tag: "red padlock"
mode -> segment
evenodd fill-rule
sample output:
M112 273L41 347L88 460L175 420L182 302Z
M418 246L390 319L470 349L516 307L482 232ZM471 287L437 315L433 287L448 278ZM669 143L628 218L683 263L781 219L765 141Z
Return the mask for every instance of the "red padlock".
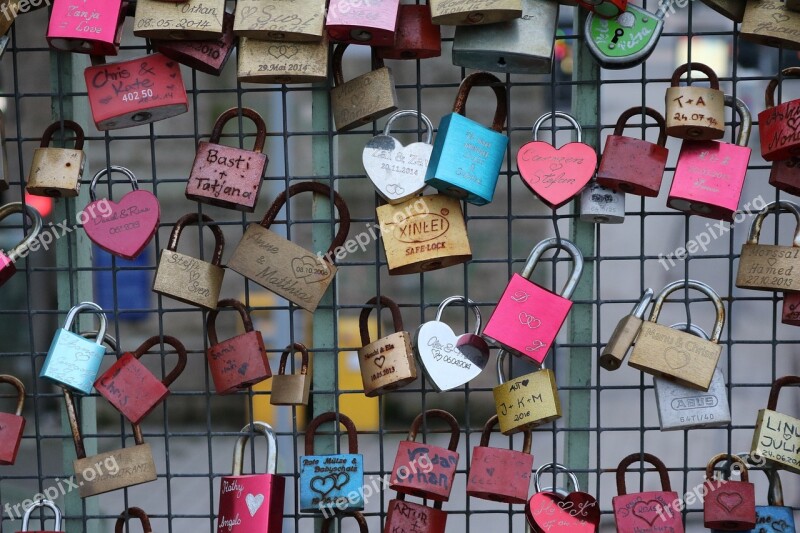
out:
M800 196L800 156L795 156L788 159L773 162L771 168L769 180L769 184L780 190L796 196Z
M145 341L135 352L126 352L104 373L95 381L94 386L100 394L104 397L128 419L134 424L138 424L150 413L170 394L169 387L180 375L185 368L187 360L186 349L178 339L168 336L163 336L163 343L172 346L177 352L178 360L174 368L164 379L160 380L140 362L139 358L151 348L162 342L162 337L154 336Z
M0 412L0 465L14 465L25 426L25 419L21 416L23 411L25 395L25 389L23 383L15 377L10 375L0 375L0 383L7 383L13 385L17 391L17 402L14 414Z
M17 533L61 533L62 514L60 510L53 501L42 499L37 499L28 508L24 514L22 522L22 531ZM29 530L29 524L30 518L34 511L41 507L47 507L53 511L53 517L54 521L53 530L46 531L42 530ZM148 529L143 533L151 533ZM44 519L42 522L42 527L44 527Z
M350 0L331 0L329 4L326 19L326 27L328 34L333 41L352 44L367 45L374 47L386 47L394 44L399 12L399 0L372 0L368 2L354 2Z
M233 32L233 25L234 17L232 13L224 12L223 20L222 36L214 40L167 40L155 39L151 41L156 50L167 57L196 70L216 76L220 75L233 50L237 46L238 38Z
M438 501L448 501L460 456L456 450L460 435L458 422L449 412L437 409L430 409L419 414L414 420L406 441L400 441L390 481L390 488L397 492ZM416 443L416 437L425 416L443 419L450 425L451 436L448 449L433 445ZM420 466L423 462L427 466Z
M577 0L577 3L582 7L594 13L603 18L611 19L616 18L622 14L627 8L628 0Z
M339 515L340 519L347 517L352 517L357 521L360 533L368 533L368 525L365 518L362 513L358 511ZM334 523L335 515L331 515L324 519L321 526L320 533L329 533L331 525Z
M762 157L768 161L776 161L785 160L800 154L800 112L800 98L775 105L775 93L783 77L800 77L800 67L791 67L782 70L779 76L772 79L767 87L765 97L766 109L758 114L758 118Z
M210 311L207 318L207 329L210 346L207 350L207 355L209 366L215 386L216 393L222 395L229 394L240 389L245 389L272 376L263 339L262 332L254 330L252 320L249 313L243 304L235 299L223 299L217 305L217 309ZM245 329L245 333L221 342L219 342L216 330L216 319L220 308L234 308L239 312Z
M115 525L115 533L123 533L125 529L125 524L130 518L134 518L138 519L142 527L143 533L152 533L152 527L148 516L145 511L138 507L130 507L120 514Z
M657 111L648 107L644 107L644 114L654 118L659 128L659 136L656 144L640 139L623 136L623 131L629 119L642 113L642 107L633 107L624 112L617 121L613 135L608 136L597 173L597 181L600 185L626 193L649 197L658 197L669 153L665 145L667 136L665 118Z
M738 456L723 453L715 456L707 463L706 474L706 481L708 491L704 499L704 528L725 531L749 531L754 529L756 525L755 492L754 485L749 482L748 468L745 462ZM741 481L721 480L714 480L714 468L721 461L727 459L732 460L741 476Z
M530 453L532 439L530 430L524 430L523 452L512 450L489 447L490 432L498 422L498 416L494 415L489 419L484 427L479 446L474 448L468 479L466 492L470 496L491 501L513 504L523 504L527 502L530 486L531 474L534 458Z
M398 493L396 498L390 501L388 507L384 529L384 533L445 533L448 514L442 510L442 502L437 500L432 508L424 505L405 501L405 494Z
M399 8L399 14L394 44L387 47L376 48L376 52L379 58L385 59L404 60L423 59L441 56L441 33L440 26L432 24L430 4L402 4Z
M659 531L674 533L684 533L684 528L681 516L675 507L680 504L678 494L672 491L668 472L663 462L655 456L648 453L635 453L628 456L621 461L616 472L616 478L618 495L612 498L612 504L618 533L629 533L633 532L652 533ZM625 476L627 468L632 464L640 461L654 465L659 474L662 487L662 491L655 491L627 494L626 489Z
M800 292L784 292L783 295L782 318L782 323L794 326L800 326Z
M83 0L53 0L47 33L48 44L53 49L77 53L84 53L96 55L118 55L127 5L121 0L106 0L88 3Z

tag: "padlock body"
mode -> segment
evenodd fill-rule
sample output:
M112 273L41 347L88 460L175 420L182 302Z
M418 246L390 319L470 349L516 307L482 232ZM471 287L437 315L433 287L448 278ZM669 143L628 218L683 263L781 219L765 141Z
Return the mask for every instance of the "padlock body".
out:
M390 488L400 493L443 502L449 499L459 459L459 453L442 447L413 441L400 441L390 481ZM419 463L421 457L425 458L425 462L430 465L430 469L421 467Z
M223 15L225 11L225 0L189 0L180 3L168 2L157 0L137 0L137 5L134 26L134 36L153 39L187 40L216 39L222 36L223 30Z
M307 375L299 374L285 374L287 375L276 374L272 379L272 387L270 401L271 405L307 405L309 401L310 385L310 380Z
M784 292L783 296L782 313L782 323L785 324L795 326L800 326L800 292Z
M322 41L315 43L285 43L277 41L264 41L245 38L241 38L237 51L238 63L237 77L240 82L288 84L324 82L328 76L328 40L325 36Z
M6 283L17 271L15 263L8 256L1 252L0 253L0 286Z
M416 380L417 372L411 341L410 334L404 330L387 336L369 344L357 351L365 397L373 397L400 388Z
M595 15L590 15L587 19L585 25L585 33L588 37L586 42L589 49L596 60L604 69L624 69L631 68L642 63L651 55L657 44L664 27L664 20L660 17L632 4L628 4L625 10L625 14L610 19Z
M104 373L97 380L94 385L98 392L104 397L132 423L138 424L162 402L169 394L169 389L149 370L136 358L130 353L126 353Z
M731 420L729 403L725 380L721 371L718 367L714 372L708 391L701 391L683 386L674 382L657 378L653 379L660 427L662 431L681 430L697 428L706 428L726 426Z
M191 68L212 75L219 76L228 60L238 40L233 31L233 15L226 12L223 17L223 31L222 36L215 40L190 40L178 41L165 39L153 40L152 43L156 50L167 57Z
M792 508L780 506L756 506L756 527L747 533L796 533L793 512Z
M669 87L666 91L666 131L669 136L696 141L721 139L724 135L725 126L724 101L724 95L722 91L703 87L687 86Z
M198 202L246 212L253 212L258 199L268 159L263 153L209 142L201 142L195 157L191 173L189 177L185 193L187 198Z
M225 271L221 267L175 251L164 249L161 254L153 285L153 291L160 294L182 302L211 310L216 308Z
M234 30L236 35L250 38L273 41L318 42L322 37L325 18L325 0L302 0L295 2L272 2L265 0L245 0L236 4Z
M441 29L431 21L431 7L427 4L418 5L410 4L401 4L399 8L399 15L394 44L386 47L376 48L376 52L379 58L400 60L423 59L441 56Z
M512 450L479 446L475 446L473 450L472 460L469 472L466 491L467 495L491 501L513 504L523 504L527 502L530 488L530 483L534 457L530 454Z
M85 163L85 153L81 150L50 147L42 147L35 149L27 182L26 189L30 194L59 198L77 197L80 190L80 181Z
M620 224L624 222L625 218L625 193L624 193L607 188L595 182L591 182L581 193L580 202L580 220L586 222L597 224Z
M93 120L98 130L104 131L142 125L172 117L184 113L188 110L188 102L179 64L163 55L157 53L132 60L117 63L92 66L85 69L84 74ZM144 6L139 4L136 11L142 10ZM172 6L185 4L163 4Z
M530 358L539 364L543 362L553 342L561 328L572 306L572 302L541 287L520 275L515 273L510 280L493 313L483 331L483 336L490 342L516 355Z
M796 50L800 48L800 37L796 30L800 23L800 13L787 9L783 0L747 0L740 30L741 37L753 42L766 46L787 48Z
M458 0L431 0L432 23L437 25L460 26L467 26L483 24L493 24L516 19L522 17L523 0L487 0L479 2L462 2Z
M90 203L83 211L85 218L83 226L90 239L100 248L112 254L127 260L132 260L139 256L152 239L157 231L160 219L160 207L157 197L149 191L141 190L133 190L126 194L116 203L104 199ZM112 208L108 209L109 204Z
M218 514L217 519L217 532L236 530L251 532L266 531L281 532L284 513L284 508L286 477L270 474L227 476L221 478Z
M93 496L157 480L157 475L151 448L147 442L143 444L124 448L73 461L73 468L75 475L75 483L79 484L79 493L82 498ZM109 463L118 465L119 469L110 469L106 467ZM86 474L90 474L92 479Z
M47 39L51 48L76 53L84 53L96 55L117 55L119 47L121 34L121 28L124 18L121 14L122 6L122 0L110 0L96 3L88 4L80 0L53 0L47 33Z
M768 409L763 409L759 411L751 447L751 453L756 454L775 466L796 473L800 473L800 420L790 416Z
M597 173L597 182L606 187L626 193L648 197L657 197L660 191L669 153L666 148L650 142L625 136L609 135L607 139Z
M554 421L562 416L560 400L554 373L549 369L544 369L510 380L494 388L493 392L500 429L504 435L510 435Z
M464 200L475 205L485 205L492 201L508 143L508 137L484 126L458 113L450 113L441 119L426 174L425 182L443 194Z
M393 205L389 204L378 207L376 211L390 276L432 271L458 264L471 260L472 256L460 201L451 197L437 194L412 198L402 203Z
M609 371L614 371L620 368L629 350L633 345L643 322L642 319L632 315L627 315L621 319L605 347L604 347L599 360L599 365Z
M15 463L25 426L25 419L21 416L9 413L0 413L0 465L12 465Z
M724 16L736 22L741 23L743 19L746 5L746 3L741 0L701 0L707 5Z
M272 376L261 331L250 331L210 346L207 351L209 366L215 386L216 393L222 395L232 393L268 379Z
M795 99L764 110L758 115L761 150L762 157L768 161L777 161L786 160L800 154L800 133L796 129L800 124L800 99Z
M389 503L383 533L409 533L413 532L428 533L445 533L448 514L443 510L397 499L393 499Z
M800 291L800 247L753 244L745 243L742 248L737 275L736 286L740 288L769 291ZM794 272L794 268L798 268L798 272Z
M707 481L714 489L704 498L704 527L711 529L717 529L727 531L740 531L752 529L756 524L755 495L755 489L752 483L740 481L725 481L715 480Z
M325 24L329 36L333 41L354 44L373 46L393 46L399 13L399 0L375 0L357 3L346 0L331 0L329 4Z
M374 121L397 109L397 99L392 71L387 67L381 67L332 88L330 92L334 123L337 131L346 131Z
M800 157L793 157L789 159L773 162L771 168L769 180L769 184L777 189L796 196L800 196L800 169L797 168L800 166Z
M697 390L708 391L715 370L721 354L721 345L699 338L691 334L648 321L643 323L629 361L629 365L643 372L672 381Z
M90 394L104 355L106 351L105 347L62 328L57 330L39 375L39 377L43 378L86 394Z
M301 512L322 514L326 511L329 515L333 507L340 512L360 511L364 509L363 491L364 483L363 456L359 454L337 454L335 455L321 455L301 456L300 462L298 486L299 490L299 506Z
M613 497L612 502L617 532L656 533L668 532L673 533L685 533L681 515L674 507L680 503L678 493L669 491L655 491L651 492L636 493Z
M732 222L738 207L751 154L751 148L712 141L683 141L667 203L669 207L695 215Z
M462 67L505 73L530 74L546 74L552 71L555 37L558 21L559 4L554 0L522 0L522 17L504 22L483 26L456 26L452 50L452 64Z

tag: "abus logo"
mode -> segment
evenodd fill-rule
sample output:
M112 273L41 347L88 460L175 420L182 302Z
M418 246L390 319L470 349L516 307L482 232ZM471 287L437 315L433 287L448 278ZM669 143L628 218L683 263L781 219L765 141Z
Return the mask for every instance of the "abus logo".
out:
M434 213L426 214L422 213L412 215L406 218L401 222L395 225L393 233L395 239L404 243L420 243L432 240L440 237L449 231L449 222L445 216Z
M712 395L704 395L702 396L678 398L672 400L671 405L672 409L677 411L704 408L712 408L718 406L718 399Z

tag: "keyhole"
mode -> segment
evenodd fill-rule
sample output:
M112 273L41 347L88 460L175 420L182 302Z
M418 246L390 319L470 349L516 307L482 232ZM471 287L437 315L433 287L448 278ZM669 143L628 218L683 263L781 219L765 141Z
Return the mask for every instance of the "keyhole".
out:
M498 67L505 68L507 65L506 61L505 61L504 57L500 57L497 62Z
M625 32L622 28L618 28L615 32L615 36L614 37L609 45L609 49L614 49L619 39L623 36Z

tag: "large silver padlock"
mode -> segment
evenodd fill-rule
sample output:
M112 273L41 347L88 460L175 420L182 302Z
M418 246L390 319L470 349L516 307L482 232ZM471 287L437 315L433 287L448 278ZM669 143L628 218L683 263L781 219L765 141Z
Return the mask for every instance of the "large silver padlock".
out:
M625 216L625 203L626 197L625 193L604 187L595 181L593 181L581 192L580 205L580 220L586 222L597 224L620 224L624 222Z
M714 371L709 390L705 392L683 386L668 380L657 378L653 380L660 426L662 431L683 430L697 428L709 428L725 426L730 423L731 417L725 379L718 366ZM679 323L671 326L671 328L690 333L705 340L709 340L707 333L694 324Z

